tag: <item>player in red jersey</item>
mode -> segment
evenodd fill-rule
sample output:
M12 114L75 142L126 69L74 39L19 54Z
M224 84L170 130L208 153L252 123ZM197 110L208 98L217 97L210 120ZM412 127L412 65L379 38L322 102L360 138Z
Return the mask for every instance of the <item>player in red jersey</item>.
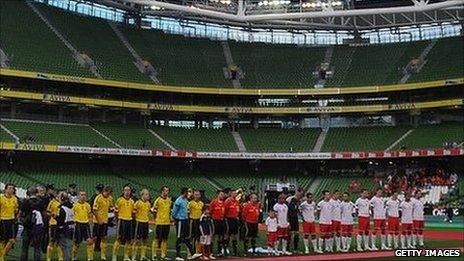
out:
M237 195L237 191L231 191L229 196L224 202L225 214L225 223L226 227L225 232L225 254L227 254L228 245L230 240L232 241L232 256L238 256L237 245L237 236L239 228L239 224L240 204L238 200L236 199Z
M244 223L245 228L244 243L244 250L247 251L248 249L248 242L252 241L251 242L252 252L254 253L256 246L256 240L258 233L258 227L261 210L257 195L253 193L249 195L249 202L245 203L242 209L242 219Z
M212 216L214 227L214 235L217 239L217 243L218 255L221 255L221 252L225 251L224 246L225 248L224 234L225 236L225 222L224 220L225 214L224 199L225 195L223 191L219 190L217 193L216 198L211 201L210 206L211 218Z

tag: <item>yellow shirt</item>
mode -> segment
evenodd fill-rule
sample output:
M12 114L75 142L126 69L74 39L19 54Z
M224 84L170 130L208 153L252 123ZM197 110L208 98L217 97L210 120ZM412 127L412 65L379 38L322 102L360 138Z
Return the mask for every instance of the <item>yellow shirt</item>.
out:
M94 201L93 208L94 215L96 216L104 222L102 223L107 223L108 221L108 213L113 205L113 199L110 195L106 198L100 194L98 195L97 195ZM97 222L97 220L95 217L95 222Z
M151 205L149 201L144 201L140 199L135 202L134 207L135 217L136 221L141 222L147 222L149 221L149 217L150 209Z
M204 205L204 204L200 199L199 201L191 200L188 204L189 218L194 219L200 219L200 218L202 214L202 209Z
M171 198L169 198L169 197L165 199L160 196L154 201L153 206L153 211L156 212L155 224L158 225L168 225L171 223L170 220L170 214L172 203Z
M4 195L0 196L0 220L8 220L15 219L15 216L18 210L19 205L17 197L13 195L14 196L9 197L9 198Z
M57 222L55 218L59 213L60 208L60 204L57 199L53 198L49 203L47 207L47 212L50 216L49 225L57 225Z
M86 202L80 203L81 202L77 202L73 204L73 207L74 221L80 223L88 223L89 221L89 217L91 213L91 209L90 204Z
M116 202L115 207L115 208L118 213L118 219L125 220L132 220L132 216L134 208L134 203L133 199L126 199L123 197L119 197Z

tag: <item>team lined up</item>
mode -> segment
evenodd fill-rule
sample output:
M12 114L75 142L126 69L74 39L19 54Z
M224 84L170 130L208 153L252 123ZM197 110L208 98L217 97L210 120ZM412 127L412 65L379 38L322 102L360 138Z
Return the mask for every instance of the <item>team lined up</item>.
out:
M403 248L401 249L420 247L424 246L424 206L421 200L422 196L421 192L417 191L412 198L410 193L405 193L403 202L398 199L398 192L387 199L383 198L383 189L378 189L370 199L368 190L363 190L360 197L353 203L350 199L349 193L345 192L340 200L340 192L335 191L331 194L326 190L322 192L322 199L319 203L314 202L312 193L306 193L306 199L303 199L302 191L297 192L294 196L288 198L283 194L270 212L266 221L268 237L268 245L270 253L277 253L277 246L281 243L281 252L285 254L291 254L287 249L288 241L293 240L294 250L298 249L299 228L298 216L302 217L303 221L302 230L304 237L305 254L310 252L310 241L315 253L331 252L335 251L346 252L351 250L354 222L354 217L357 216L358 222L356 241L356 251L379 250L377 246L378 237L380 236L380 249L385 250ZM318 215L319 233L316 233L316 217ZM374 228L370 228L371 218L373 220Z
M117 260L120 247L124 245L124 260L150 260L147 256L148 234L152 215L154 216L155 238L151 245L152 260L167 260L168 241L171 225L176 224L176 260L184 260L181 256L181 245L185 244L187 248L187 259L194 259L200 257L205 260L214 259L212 247L215 238L217 243L217 255L229 255L238 256L238 239L242 240L246 253L251 242L251 254L255 252L258 233L258 226L262 219L262 210L256 194L248 195L245 202L241 202L239 192L234 190L218 191L215 198L208 204L203 203L200 191L196 190L191 193L185 187L181 191L181 195L173 202L169 194L169 188L165 186L161 188L159 196L151 204L149 190L143 189L140 193L140 199L136 198L130 185L124 186L122 195L114 202L111 186L101 187L98 194L87 203L86 191L74 193L34 190L28 191L31 199L42 197L49 197L45 207L41 204L19 204L13 184L7 184L4 195L0 196L0 211L1 261L5 258L15 242L18 219L24 228L23 242L26 238L34 239L34 235L41 231L48 231L47 246L47 260L51 260L56 251L59 260L77 260L78 247L82 242L86 242L87 260L93 260L95 248L99 251L101 260L107 260L107 237L111 211L115 214L117 237L112 249L112 260ZM405 194L404 201L399 201L397 192L386 200L382 197L383 192L380 188L370 200L368 191L364 190L353 204L348 193L343 193L341 200L339 191L332 192L323 191L321 201L316 204L311 193L304 195L302 190L298 190L294 195L281 194L266 219L268 248L268 254L292 254L288 245L293 240L293 251L298 253L299 237L302 231L305 253L309 253L311 244L315 253L339 251L346 252L351 249L353 232L354 216L358 219L358 233L356 237L356 251L377 250L376 242L380 235L380 249L385 250L393 248L413 248L424 244L423 232L424 222L422 198L421 192L416 192L413 199L409 193ZM35 242L31 239L26 245L25 256L21 255L21 260L27 260L27 248ZM40 254L34 251L34 259L40 260ZM318 217L319 233L316 232L316 221ZM304 219L301 232L299 218ZM370 228L371 217L375 227ZM33 214L28 218L27 212ZM229 252L229 243L232 248Z

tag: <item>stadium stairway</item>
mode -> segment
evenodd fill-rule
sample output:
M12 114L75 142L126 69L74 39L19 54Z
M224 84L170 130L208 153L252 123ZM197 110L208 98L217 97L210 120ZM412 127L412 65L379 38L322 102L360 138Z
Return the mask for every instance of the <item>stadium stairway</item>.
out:
M399 138L395 141L387 148L384 150L387 151L392 150L397 145L401 142L414 131L414 129L410 129Z
M22 142L36 144L66 145L73 146L102 147L111 148L118 147L116 143L103 135L100 134L93 129L88 125L82 124L60 123L22 120L0 119L1 124L10 132L14 134Z
M247 151L245 145L241 136L239 132L235 131L231 131L231 133L237 146L239 151L241 152L245 152Z
M222 40L221 45L223 49L225 59L228 67L230 66L234 66L235 64L233 60L233 59L229 44L227 41L223 41ZM242 87L239 79L232 79L232 84L234 88L240 88Z
M87 61L83 59L79 53L76 49L50 22L35 6L32 2L28 1L26 1L27 4L40 18L50 29L63 43L70 51L71 52L73 57L76 61L77 63L83 67L86 67L86 65L90 64L90 66L87 66L92 74L96 77L98 78L102 78L97 69L93 60L89 57L87 57Z
M111 28L124 45L131 54L135 60L135 64L138 70L143 74L147 74L153 82L158 83L160 83L159 79L156 76L156 71L152 64L148 61L143 61L139 54L137 52L132 46L127 39L119 29L115 23L109 21L108 23ZM151 72L148 73L146 70L148 68L152 68Z
M30 8L24 0L12 0L10 1L0 1L0 26L1 30L0 39L0 45L9 58L9 67L13 69L61 74L73 76L89 77L92 75L89 70L82 67L74 60L70 51Z
M450 122L448 123L444 122L444 123L432 125L420 125L416 128L411 133L395 146L395 149L407 148L412 149L426 149L439 148L443 147L445 142L455 142L458 144L464 142L464 129L462 123L456 122Z
M92 58L101 76L105 79L140 82L152 82L148 76L140 73L134 64L132 56L110 27L106 21L102 19L78 15L42 4L37 4L37 7L47 18L76 48L78 52Z

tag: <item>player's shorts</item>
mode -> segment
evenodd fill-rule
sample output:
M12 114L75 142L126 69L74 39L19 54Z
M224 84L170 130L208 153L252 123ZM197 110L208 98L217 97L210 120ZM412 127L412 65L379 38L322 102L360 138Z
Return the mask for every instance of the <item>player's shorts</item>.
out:
M289 227L278 227L277 232L278 238L288 238L289 236Z
M332 232L334 233L342 231L341 230L341 221L332 220L331 231Z
M238 218L226 218L226 223L225 221L226 229L226 234L230 235L234 235L238 234L239 226L239 222Z
M289 218L289 222L290 226L289 227L289 231L294 232L298 232L299 230L299 223L298 218Z
M133 225L132 220L125 220L119 219L118 221L117 228L117 232L118 238L121 243L121 244L125 244L127 242L131 241L133 237Z
M106 237L108 233L108 224L104 223L102 224L94 224L92 234L93 237L97 237L101 238L102 237Z
M278 237L278 233L276 232L267 232L267 245L270 247L274 247L275 245L276 240L277 242Z
M161 240L167 240L169 236L170 229L170 225L156 225L155 228L155 238Z
M184 239L189 238L190 235L189 220L187 219L183 220L177 220L176 223L176 237L179 238Z
M401 226L401 230L403 234L411 234L413 228L413 224L411 223L402 223Z
M358 229L361 234L361 232L367 234L369 233L370 222L369 217L358 217Z
M211 245L212 239L212 235L203 235L205 236L200 236L199 241L201 245L207 245L205 246Z
M244 233L246 238L256 238L258 234L258 223L252 223L246 222L244 226L245 228L245 233Z
M201 234L199 228L200 220L198 219L189 219L189 227L190 229L189 238L198 240L200 238Z
M341 232L344 234L351 234L353 231L353 225L351 224L341 224Z
M375 230L379 230L384 231L386 228L386 223L385 219L374 219L374 228Z
M6 241L11 239L15 239L15 220L13 219L9 219L11 220L0 220L0 240L2 241Z
M423 230L424 228L424 220L413 220L413 226L414 230Z
M306 234L315 234L316 232L316 227L314 222L308 222L304 221L303 224L303 233Z
M221 219L223 220L213 220L214 228L214 235L218 235L221 236L225 235L226 229L225 224L225 220Z
M83 241L85 241L91 237L91 234L90 227L89 223L82 223L76 222L74 228L74 236L73 236L75 244L79 244Z
M388 230L390 233L399 232L400 228L399 223L399 217L388 217Z
M58 230L57 225L49 225L48 230L48 241L51 243L57 243L58 237Z
M149 227L149 223L147 222L142 222L136 221L134 230L135 234L135 239L140 240L146 240L148 239Z
M331 230L332 226L331 224L319 224L319 228L321 236L322 235L329 234L333 231Z

